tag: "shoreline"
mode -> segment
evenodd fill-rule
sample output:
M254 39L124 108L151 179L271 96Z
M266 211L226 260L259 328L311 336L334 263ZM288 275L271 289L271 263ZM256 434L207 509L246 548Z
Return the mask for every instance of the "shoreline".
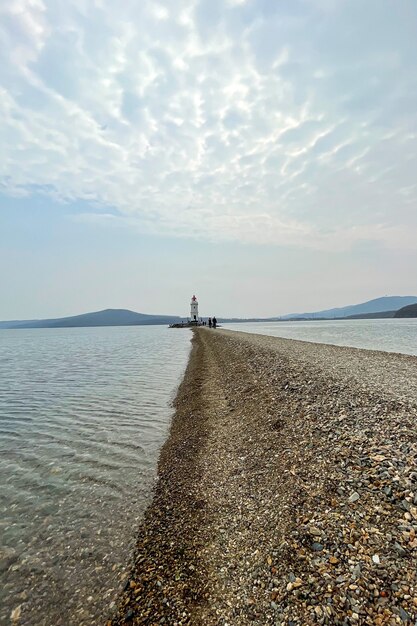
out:
M198 532L199 526L203 524L202 506L198 496L198 480L200 476L198 458L207 434L206 424L200 400L204 373L204 364L200 360L200 347L193 336L189 361L173 405L175 410L168 438L161 450L158 465L158 478L152 502L146 511L139 529L134 558L134 565L119 603L118 614L106 624L157 624L166 615L166 624L175 622L170 620L175 614L183 625L189 622L189 606L200 600L202 592L196 582L194 572L199 571L194 546L190 545L189 536ZM188 535L181 539L185 531Z
M175 411L168 439L161 450L153 502L147 510L139 531L134 565L110 625L133 624L245 625L250 624L381 624L414 623L417 616L417 471L417 439L415 427L417 414L417 357L311 343L232 331L196 329L188 366L174 402Z

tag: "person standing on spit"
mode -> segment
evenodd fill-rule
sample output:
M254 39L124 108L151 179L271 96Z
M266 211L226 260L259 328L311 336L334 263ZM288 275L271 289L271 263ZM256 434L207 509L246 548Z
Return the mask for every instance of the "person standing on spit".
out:
M212 326L212 320L210 316L208 320L209 328L213 327Z
M217 320L215 316L214 316L212 320L213 328L215 329L217 325Z

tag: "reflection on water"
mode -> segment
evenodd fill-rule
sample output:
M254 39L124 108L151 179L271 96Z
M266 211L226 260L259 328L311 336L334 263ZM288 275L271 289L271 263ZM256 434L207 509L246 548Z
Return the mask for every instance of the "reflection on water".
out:
M221 324L224 328L234 330L300 340L369 349L417 355L417 319L381 319L377 320L339 320L253 323Z
M21 605L21 624L100 624L108 613L127 565L139 519L150 498L158 452L167 434L172 411L170 404L186 365L190 344L190 333L158 327L120 327L116 328L0 330L0 449L1 491L0 622L7 623L12 610Z

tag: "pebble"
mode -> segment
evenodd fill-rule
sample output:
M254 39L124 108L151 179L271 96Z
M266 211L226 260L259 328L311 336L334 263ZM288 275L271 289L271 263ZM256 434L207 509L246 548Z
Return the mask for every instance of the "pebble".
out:
M198 607L199 622L211 626L239 625L281 626L370 624L392 626L399 623L414 624L417 618L417 572L416 568L417 488L415 425L417 418L417 402L410 399L417 386L416 358L222 331L215 335L203 329L195 332L200 359L193 379L187 376L179 393L182 408L175 418L154 502L139 535L139 547L133 577L141 591L137 596L132 588L126 588L111 626L123 626L128 608L134 610L135 624L164 623L192 625L194 607ZM198 521L188 515L190 501L208 503L191 511ZM164 607L158 591L157 579L163 581ZM184 548L184 554L176 551L177 542ZM391 364L396 376L387 377Z
M405 611L401 606L399 609L399 613L401 618L403 622L408 623L410 622L411 618L411 617L407 611Z
M349 498L349 502L352 503L357 502L355 501L359 500L360 496L358 492L354 492Z
M20 620L22 609L21 605L18 605L16 608L11 611L10 619L12 622L16 622Z

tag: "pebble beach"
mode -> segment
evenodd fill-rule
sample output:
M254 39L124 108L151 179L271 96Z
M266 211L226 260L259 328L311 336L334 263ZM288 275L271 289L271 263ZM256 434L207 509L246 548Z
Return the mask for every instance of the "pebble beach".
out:
M199 625L211 626L347 624L416 624L417 617L417 357L297 341L231 331L202 328L194 330L193 346L186 374L177 394L170 435L161 452L153 502L147 510L139 530L132 569L116 608L106 625Z

